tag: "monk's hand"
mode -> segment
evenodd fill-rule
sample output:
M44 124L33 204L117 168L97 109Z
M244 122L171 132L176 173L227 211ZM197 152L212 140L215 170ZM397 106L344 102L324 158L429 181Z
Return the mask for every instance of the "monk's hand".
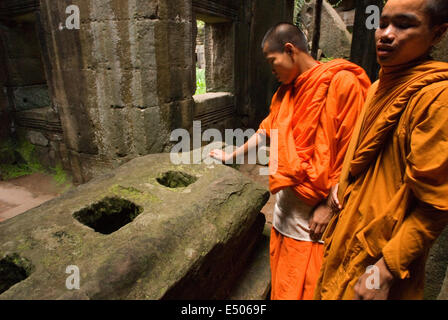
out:
M316 207L311 217L309 222L310 234L311 239L315 241L320 240L329 222L333 215L333 212L329 206L324 201Z
M331 209L331 210L335 213L339 212L342 208L342 207L339 202L338 197L338 188L339 184L335 184L337 185L332 186L330 190L330 192L327 199L327 204Z
M384 260L382 257L376 264L370 267L363 276L360 277L357 283L354 288L354 300L387 300L394 278L393 274L391 273Z
M227 153L224 151L219 149L215 149L211 151L210 150L209 156L220 161L224 163L226 163L232 159L233 155L232 153Z

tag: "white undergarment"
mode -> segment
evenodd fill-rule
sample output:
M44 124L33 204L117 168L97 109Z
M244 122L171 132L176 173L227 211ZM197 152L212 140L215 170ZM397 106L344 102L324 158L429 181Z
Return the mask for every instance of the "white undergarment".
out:
M291 188L287 187L276 193L276 203L274 207L273 220L273 225L278 232L285 236L298 240L312 242L309 231L309 220L314 208L310 206L299 199ZM324 243L320 239L318 243Z

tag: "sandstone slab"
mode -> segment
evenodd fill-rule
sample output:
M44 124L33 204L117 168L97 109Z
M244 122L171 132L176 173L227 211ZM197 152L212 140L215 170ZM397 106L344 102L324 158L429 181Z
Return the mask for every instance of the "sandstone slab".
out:
M261 237L265 221L264 216L259 213L269 196L267 189L257 184L230 167L214 164L174 165L170 162L169 154L155 154L135 159L118 168L113 173L99 177L61 196L0 224L0 259L9 265L14 256L18 270L26 273L26 278L18 282L0 294L0 299L220 299L228 297L255 245ZM73 270L74 265L79 271L79 289L71 289L66 285L74 274L65 271ZM105 230L98 227L110 213L120 216L102 224L117 224L111 229Z

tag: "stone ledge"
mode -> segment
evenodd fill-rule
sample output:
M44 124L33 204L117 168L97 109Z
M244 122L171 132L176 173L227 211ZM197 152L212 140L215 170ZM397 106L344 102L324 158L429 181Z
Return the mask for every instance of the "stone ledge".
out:
M202 127L209 127L219 122L227 119L231 119L235 115L235 111L234 94L227 92L210 92L204 94L198 95L194 95L193 98L195 103L194 110L194 120L201 121Z
M211 1L197 0L193 0L193 9L198 13L206 14L207 15L211 15L215 17L221 17L226 19L237 20L238 16L238 10L218 3L218 2Z
M16 119L18 127L37 129L41 131L49 131L58 133L62 133L62 126L57 114L53 110L51 107L42 107L44 108L39 108L22 111L14 112L14 118Z

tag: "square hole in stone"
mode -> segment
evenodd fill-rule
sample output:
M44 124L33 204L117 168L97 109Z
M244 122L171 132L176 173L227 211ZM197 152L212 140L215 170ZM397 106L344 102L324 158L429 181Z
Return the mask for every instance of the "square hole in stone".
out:
M158 183L164 186L171 188L179 188L186 187L193 183L197 181L197 178L184 172L178 171L169 171L162 174L156 179Z
M13 255L8 255L1 259L0 260L0 294L6 291L11 287L16 284L24 280L32 273L33 267L31 263L26 259L21 257L17 254L11 254Z
M144 210L140 207L125 199L117 197L107 197L99 202L95 203L88 207L74 213L73 215L78 221L100 233L105 234L111 234L132 221Z

